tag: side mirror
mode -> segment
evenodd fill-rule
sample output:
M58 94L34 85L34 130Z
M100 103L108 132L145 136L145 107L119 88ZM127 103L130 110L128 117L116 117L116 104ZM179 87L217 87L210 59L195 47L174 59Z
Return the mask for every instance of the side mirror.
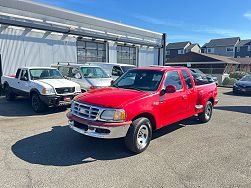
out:
M115 81L113 80L111 80L111 85L113 85Z
M28 81L28 78L26 76L22 76L21 79L21 80L26 81Z
M167 94L168 93L175 93L176 91L176 86L172 85L167 85L165 90Z

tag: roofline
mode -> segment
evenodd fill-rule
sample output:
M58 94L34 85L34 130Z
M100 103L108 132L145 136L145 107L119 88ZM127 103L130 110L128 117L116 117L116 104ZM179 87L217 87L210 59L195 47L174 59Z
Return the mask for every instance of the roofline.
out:
M8 8L17 9L22 11L26 11L39 14L43 14L41 12L45 10L40 9L40 12L33 12L35 11L31 9L33 8L27 5L30 5L39 6L45 9L50 10L50 14L46 14L46 16L50 16L56 18L69 20L69 18L65 17L64 14L65 13L71 14L73 16L78 16L79 18L83 17L87 18L92 19L95 21L100 21L111 24L115 24L114 25L113 27L120 26L133 29L136 30L145 32L151 34L157 35L160 37L162 37L163 33L161 33L145 29L120 23L113 21L88 15L74 11L69 10L53 6L41 3L35 2L28 0L18 0L12 1L0 0L0 6L6 7ZM54 10L61 12L61 14L56 16L55 15L53 11ZM25 4L22 6L20 6L20 3ZM96 23L97 25L95 26L98 26L98 24ZM70 21L75 21L73 20L72 20Z

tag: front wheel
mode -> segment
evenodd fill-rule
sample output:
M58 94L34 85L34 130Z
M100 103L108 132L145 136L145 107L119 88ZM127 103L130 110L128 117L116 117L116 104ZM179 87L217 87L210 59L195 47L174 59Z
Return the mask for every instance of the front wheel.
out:
M143 118L139 118L133 121L132 125L131 125L125 138L125 144L128 149L133 152L138 154L139 153L143 152L149 146L152 136L152 128L151 123L149 120L149 119L142 117Z
M45 105L40 99L38 95L39 94L34 93L31 97L31 104L34 111L38 113L39 112L41 112L45 110Z
M203 123L205 123L209 121L211 119L213 111L213 106L212 102L208 101L206 104L206 105L203 112L198 115L200 116L198 116L200 121Z

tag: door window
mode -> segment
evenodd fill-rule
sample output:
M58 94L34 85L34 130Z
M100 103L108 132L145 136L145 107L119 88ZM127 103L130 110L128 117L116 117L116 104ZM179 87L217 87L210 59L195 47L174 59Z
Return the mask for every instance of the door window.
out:
M82 77L80 72L78 68L73 67L69 69L71 70L69 71L70 73L69 72L69 77L72 78L81 79Z
M182 70L182 74L185 80L187 90L188 89L194 88L193 87L192 81L188 72L184 70Z
M115 76L121 76L123 73L120 67L118 66L114 66L112 70L112 75Z
M22 70L22 71L21 75L20 80L27 81L28 81L28 71L26 70Z
M166 87L168 85L172 85L176 86L176 89L177 91L183 89L182 83L180 77L179 73L176 71L171 71L173 72L169 72L167 75L164 85Z

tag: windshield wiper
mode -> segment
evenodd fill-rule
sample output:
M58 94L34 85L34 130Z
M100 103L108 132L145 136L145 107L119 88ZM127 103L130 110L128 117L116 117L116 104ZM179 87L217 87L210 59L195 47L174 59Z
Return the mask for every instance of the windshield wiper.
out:
M140 88L128 87L124 87L124 89L130 89L144 92L146 90L138 89Z

